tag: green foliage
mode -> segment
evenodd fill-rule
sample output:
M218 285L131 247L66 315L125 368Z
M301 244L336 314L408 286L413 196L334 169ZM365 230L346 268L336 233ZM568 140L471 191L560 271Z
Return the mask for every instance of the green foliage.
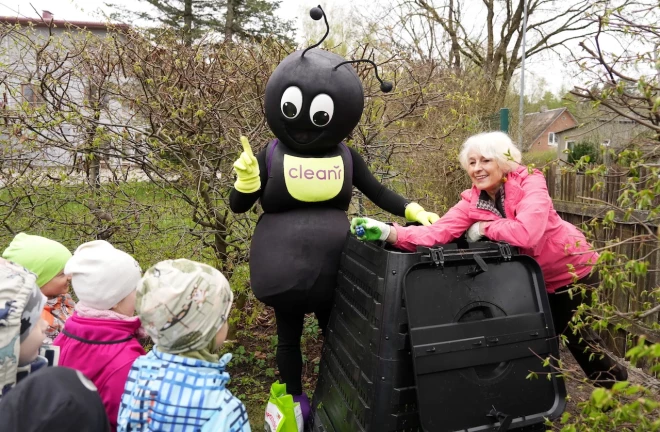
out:
M548 150L541 152L526 152L522 154L522 164L528 166L533 166L537 168L542 170L546 166L557 159L557 150Z
M560 432L599 432L622 431L639 432L656 431L660 430L660 420L657 416L660 405L649 390L642 385L632 385L628 382L619 382L610 390L599 388L593 391L588 401L578 403L579 411L575 416L565 412L561 420Z
M581 292L592 297L592 306L581 305L571 325L573 329L589 328L606 335L625 335L625 356L631 365L643 368L648 374L660 374L660 325L657 320L660 301L660 288L655 284L647 284L657 270L651 266L658 258L658 243L657 216L660 212L660 202L656 198L660 183L659 169L648 164L642 151L624 151L615 155L614 166L587 165L589 154L583 154L572 169L584 171L584 176L593 177L594 188L600 188L609 172L614 171L622 180L617 203L600 217L582 225L593 245L600 248L600 255L595 270L600 276L600 285L596 287L580 286L573 295ZM630 432L660 431L660 403L656 384L644 381L637 383L632 381L616 383L612 389L595 388L588 400L578 403L579 412L563 416L560 427L555 424L555 429L563 431L626 431ZM643 236L622 236L621 225L635 222ZM570 378L575 378L575 372L563 371Z
M182 256L213 264L214 260L208 258L213 255L203 251L193 242L187 241L182 237L186 231L194 227L185 203L172 197L171 192L149 183L136 182L120 184L103 184L100 196L90 192L85 184L74 185L50 184L43 193L26 195L26 184L16 183L0 191L0 211L7 212L10 216L6 223L11 230L0 231L0 242L8 245L16 232L26 232L60 240L72 251L81 243L94 239L95 232L111 234L112 243L132 254L144 270L161 260L178 258ZM90 211L90 207L105 209L112 212L113 220L99 219ZM160 205L163 201L169 202L167 208Z
M571 163L576 163L582 160L587 163L600 163L601 159L600 154L600 147L598 144L587 141L579 141L568 153L568 161Z
M203 38L209 38L209 32L224 36L228 34L235 35L242 39L255 39L263 41L269 38L274 38L287 43L293 43L293 24L276 16L276 12L279 7L279 2L270 0L225 0L221 1L203 0L140 0L137 2L143 6L151 6L150 10L142 11L134 7L128 8L120 4L106 3L106 6L114 10L109 17L114 20L129 23L136 22L147 22L155 24L155 28L147 29L158 39L163 28L172 30L182 35L189 45L193 41ZM186 15L188 9L191 15ZM230 7L232 12L228 13Z
M558 95L555 94L550 91L545 90L542 96L535 98L532 97L532 101L525 100L524 104L524 108L525 112L540 112L542 108L550 110L563 107L567 105L567 101L563 99L562 92Z
M656 57L658 47L644 42L657 39L659 16L656 2L623 3L613 9L607 1L593 9L593 19L601 24L601 31L591 40L583 42L575 63L580 67L583 84L574 88L571 93L578 104L605 118L619 119L623 116L635 126L635 139L627 149L607 152L608 166L600 164L598 146L588 142L578 144L568 158L593 184L592 189L611 204L603 205L603 214L582 225L589 238L600 254L595 270L600 276L601 281L598 287L581 287L593 300L593 307L581 307L571 326L575 329L586 327L594 329L609 337L624 338L625 346L619 345L630 364L656 376L660 375L660 324L657 319L660 308L660 287L657 279L660 233L658 218L660 214L660 171L653 151L657 148L660 131L657 121L659 75L652 72L656 65L649 62ZM652 379L638 380L629 372L630 381L615 384L611 390L600 388L593 390L589 399L578 404L580 412L562 417L561 431L623 431L627 432L660 431L660 410L658 386ZM635 47L629 57L598 48L602 37L610 31L628 46ZM650 14L639 14L640 10L648 6Z
M247 247L257 214L234 215L228 208L228 195L233 183L232 163L241 151L238 138L246 127L252 132L251 141L262 145L269 135L262 116L263 84L281 57L281 48L266 44L260 47L248 45L188 46L181 44L175 32L161 32L158 49L139 32L122 33L123 43L117 43L114 37L97 38L86 32L65 32L48 39L41 39L29 30L15 31L0 26L0 35L6 35L6 45L28 57L34 56L35 75L41 77L32 86L44 103L15 105L16 113L10 129L21 132L0 135L4 158L0 170L0 179L6 187L5 199L0 203L4 224L3 236L10 237L21 230L49 233L73 248L82 242L97 238L109 240L129 251L139 251L149 245L156 247L166 238L177 238L172 247L144 255L150 260L179 253L215 265L230 277L233 269L247 260ZM5 67L9 82L21 80L23 58L18 57ZM73 89L81 86L99 91L84 91L81 99ZM42 169L37 165L54 155L61 155ZM149 189L142 202L143 188ZM165 219L171 210L172 220Z

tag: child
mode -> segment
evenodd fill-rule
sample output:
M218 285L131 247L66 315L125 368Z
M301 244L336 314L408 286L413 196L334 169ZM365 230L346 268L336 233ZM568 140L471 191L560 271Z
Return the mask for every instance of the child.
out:
M39 351L45 336L46 323L39 317L47 300L36 285L36 276L17 264L0 258L0 399L20 381L32 372L46 365L46 359L38 356Z
M68 291L70 278L63 273L64 266L72 255L66 247L58 242L40 236L18 233L1 256L26 268L37 275L37 284L48 300L41 317L49 324L45 334L50 341L54 340L63 327L65 322L72 314L75 304Z
M93 383L80 372L66 367L48 367L35 372L25 379L0 402L0 424L2 432L71 432L109 432L110 428L103 404ZM57 391L48 391L44 389L57 389Z
M216 352L226 338L228 327L227 321L233 298L229 283L219 271L207 265L184 259L161 261L148 270L138 284L136 310L147 332L156 343L151 352L136 360L130 372L122 399L118 419L118 431L149 431L178 432L199 431L213 417L213 425L223 425L213 431L251 432L245 406L225 388L230 375L224 370L231 357L229 353L220 358Z
M141 326L139 318L134 317L136 288L141 276L141 271L137 262L128 254L115 248L108 242L101 240L95 240L79 246L64 268L64 274L71 277L71 283L78 300L73 316L67 321L63 329L53 344L60 347L59 364L81 371L95 384L102 399L109 419L112 432L116 430L117 416L119 405L128 374L134 361L145 352L139 341Z

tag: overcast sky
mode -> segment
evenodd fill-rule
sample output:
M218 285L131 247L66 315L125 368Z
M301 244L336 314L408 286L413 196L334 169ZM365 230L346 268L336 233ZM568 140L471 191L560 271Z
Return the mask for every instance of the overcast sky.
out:
M43 10L47 10L53 13L57 19L78 20L89 20L99 18L95 14L99 9L109 11L109 8L105 7L103 3L114 3L136 7L140 4L134 0L0 0L0 15L16 15L36 17L35 8L39 13ZM321 3L322 5L333 4L350 6L356 0L321 0L281 0L281 7L277 14L286 19L293 19L297 21L301 12L307 13L311 8Z
M111 1L118 4L129 5L133 8L140 4L135 0L0 0L0 15L38 17L37 11L47 10L53 13L56 19L99 21L99 12L111 12L103 3ZM539 78L543 78L551 91L558 92L562 84L568 87L577 82L569 76L568 71L563 65L561 59L554 56L544 59L535 56L531 62L528 60L525 78L526 82L526 93L532 92L535 85ZM302 22L309 19L308 10L320 3L326 11L331 11L333 6L348 8L355 4L357 0L281 0L281 6L278 12L279 16L285 19L294 21L299 28Z

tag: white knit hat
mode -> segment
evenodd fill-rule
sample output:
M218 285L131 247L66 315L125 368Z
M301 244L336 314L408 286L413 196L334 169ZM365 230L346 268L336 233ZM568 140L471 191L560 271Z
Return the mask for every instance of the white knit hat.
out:
M100 310L109 310L136 289L141 276L141 270L137 261L128 254L115 248L108 242L101 240L97 240L81 244L67 263L64 269L64 274L72 276L71 285L81 304Z

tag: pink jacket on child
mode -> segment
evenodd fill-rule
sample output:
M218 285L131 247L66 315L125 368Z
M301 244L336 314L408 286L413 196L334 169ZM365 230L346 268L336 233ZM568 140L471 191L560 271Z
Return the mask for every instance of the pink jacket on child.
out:
M141 324L139 319L125 321L109 319L82 318L75 311L73 316L67 320L63 330L54 341L54 345L60 346L60 354L59 365L69 367L80 371L95 384L102 399L110 421L112 431L116 431L118 409L129 372L134 361L146 353L136 337Z
M572 283L572 271L580 278L588 275L599 256L592 248L582 233L573 225L561 219L554 209L552 201L548 193L545 179L542 173L536 169L530 175L526 166L519 166L517 170L510 172L504 185L504 208L507 218L503 218L488 210L477 208L480 192L476 187L465 191L461 195L461 201L454 206L441 218L430 226L401 227L395 223L398 238L394 246L407 251L414 251L417 246L429 246L448 243L459 237L473 224L480 221L491 221L484 231L486 237L494 241L503 241L520 248L520 253L534 257L541 267L548 292L552 293L557 289ZM571 265L575 268L569 270Z

